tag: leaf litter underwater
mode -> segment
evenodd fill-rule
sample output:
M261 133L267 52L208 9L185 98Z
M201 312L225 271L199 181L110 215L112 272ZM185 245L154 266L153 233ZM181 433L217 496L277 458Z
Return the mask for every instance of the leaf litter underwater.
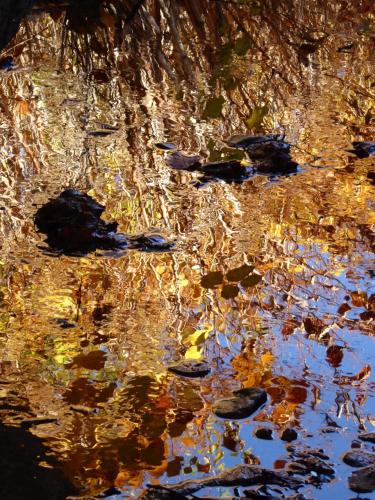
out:
M317 2L286 2L288 15L272 10L270 3L200 2L180 3L156 14L170 2L146 3L134 16L133 46L121 46L120 6L95 5L85 21L75 2L38 4L0 59L0 84L2 108L0 147L2 256L0 262L0 414L4 448L0 487L0 498L295 498L370 498L375 490L373 341L375 309L374 284L374 139L373 16L366 0L341 9L336 1L324 8L325 28ZM66 43L57 63L55 54L61 47L60 32ZM157 18L163 26L164 39L157 28ZM184 29L195 34L187 42Z

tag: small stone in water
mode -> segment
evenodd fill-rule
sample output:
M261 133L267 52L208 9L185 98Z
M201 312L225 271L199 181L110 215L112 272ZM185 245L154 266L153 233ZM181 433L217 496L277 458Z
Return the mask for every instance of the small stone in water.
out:
M259 439L267 440L271 440L273 439L272 430L268 428L259 428L255 430L254 435Z
M293 429L287 428L282 433L280 437L281 440L289 442L296 440L298 437L298 436L297 432Z
M370 442L375 444L375 433L373 432L369 432L371 433L363 433L358 436L360 440Z
M350 466L355 467L366 467L370 465L375 465L375 455L371 453L368 453L364 451L350 451L345 453L342 458L343 462Z
M362 493L371 492L375 490L375 464L367 467L359 469L353 472L348 481L349 483L349 488L358 493Z
M214 404L213 409L214 413L219 417L229 419L240 419L249 417L253 413L263 404L267 401L267 394L263 389L257 388L247 388L239 390L233 392L233 397L219 400Z
M204 377L210 373L211 369L207 362L203 360L195 361L197 360L183 360L168 367L168 370L179 375L187 377L195 377L193 378Z

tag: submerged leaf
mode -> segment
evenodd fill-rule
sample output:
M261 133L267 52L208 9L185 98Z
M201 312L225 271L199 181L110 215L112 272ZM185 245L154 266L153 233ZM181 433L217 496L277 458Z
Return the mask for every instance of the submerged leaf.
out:
M211 272L201 278L201 286L204 288L208 289L212 289L216 287L218 285L223 283L223 275L221 272L217 271L218 272Z
M225 102L225 98L221 95L218 97L214 97L207 100L205 108L203 112L203 119L211 118L212 119L220 118L222 115L222 109Z
M253 109L251 114L249 118L245 122L247 127L249 130L254 129L258 129L262 123L263 119L267 115L268 111L268 107L265 105L261 106L258 106Z
M222 289L221 296L225 299L229 299L234 298L238 295L239 291L237 285L226 284L228 285L224 285Z
M241 281L241 286L245 288L252 287L256 285L262 281L262 276L258 274L255 273L248 276Z
M250 272L255 268L252 266L245 264L240 267L234 269L227 272L226 277L227 280L230 281L237 282L242 280L250 274Z

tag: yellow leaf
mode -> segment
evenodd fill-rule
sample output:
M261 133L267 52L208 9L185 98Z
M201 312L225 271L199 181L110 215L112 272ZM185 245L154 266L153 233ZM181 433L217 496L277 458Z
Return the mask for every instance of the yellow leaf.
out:
M186 341L193 345L199 345L203 343L207 338L209 334L213 329L213 327L211 326L207 326L209 327L203 329L197 330L193 333L186 337Z
M185 355L185 359L190 359L197 360L202 358L202 348L193 345L186 351Z
M262 364L265 365L269 364L273 361L274 357L270 351L266 351L263 355L262 353L261 360Z

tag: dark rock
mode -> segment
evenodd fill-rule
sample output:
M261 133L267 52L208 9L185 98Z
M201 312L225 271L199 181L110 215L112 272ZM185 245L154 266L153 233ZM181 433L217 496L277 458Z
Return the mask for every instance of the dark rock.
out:
M194 360L183 360L168 367L168 370L172 372L182 376L195 378L207 376L210 373L211 369L207 362L202 360L198 361Z
M100 218L106 207L96 202L92 197L73 189L64 190L57 198L53 199L37 210L35 217L35 224L38 230L47 235L46 241L54 253L64 253L68 255L84 255L97 249L106 250L124 250L129 246L144 251L169 251L175 246L174 242L168 241L161 235L153 233L127 237L123 234L117 232L118 222L105 222Z
M202 164L196 169L204 174L203 180L208 180L214 178L223 180L228 181L239 181L246 180L252 170L248 167L244 165L238 160L230 160L228 161L221 161L203 164Z
M198 170L201 165L199 156L187 156L180 152L175 152L167 155L166 162L172 169L177 170L182 170L193 171Z
M274 495L270 495L266 494L265 495L263 491L255 490L245 490L244 493L246 498L249 498L254 500L258 499L263 500L310 500L305 497L305 496L301 494L297 494L289 496L283 496L285 495L275 497Z
M288 428L281 433L280 439L284 441L291 442L297 439L298 438L298 434L297 433L294 429Z
M272 429L266 428L259 428L255 430L254 434L258 439L269 440L273 440L273 438Z
M352 144L354 149L349 151L355 154L360 158L364 158L369 157L375 154L375 142L369 141L368 142L354 141Z
M314 449L307 447L302 449L298 449L292 445L288 445L287 450L289 454L294 460L287 465L287 470L301 475L308 476L313 472L321 476L326 476L326 478L319 478L319 482L326 481L330 481L335 474L334 470L329 463L325 462L330 458L320 449Z
M369 433L363 433L358 436L360 440L373 443L375 444L375 432L371 432Z
M285 136L280 134L268 134L264 135L236 135L231 137L225 141L230 147L246 150L260 144L264 144L268 142L283 141Z
M25 429L0 424L0 440L1 444L0 465L0 498L5 500L9 499L20 500L46 499L53 500L62 500L72 495L78 494L77 490L64 476L50 455L49 450L45 447L40 439ZM38 465L44 461L48 463L49 467Z
M141 499L146 500L188 500L188 497L173 490L173 486L166 487L159 485L148 485L148 489L145 491L141 497Z
M141 251L150 252L164 251L168 251L172 250L175 246L175 242L166 240L162 235L155 233L151 233L147 234L143 234L138 236L128 236L129 248L137 249Z
M214 413L219 417L229 419L239 419L248 417L267 401L267 394L263 389L255 388L248 388L239 390L233 392L233 397L219 400L213 406Z
M10 71L15 68L13 57L9 56L5 56L7 57L0 58L0 70L6 71Z
M68 329L76 327L76 325L75 324L68 321L67 319L63 318L57 318L55 321L58 326L63 329Z
M375 464L367 467L359 469L353 472L349 478L348 482L349 484L349 488L354 491L358 493L362 493L371 492L375 490Z
M269 173L277 173L281 174L296 171L298 164L292 160L290 153L290 144L284 140L285 136L278 134L266 134L268 135L244 136L234 136L227 141L227 144L233 147L245 150L249 158L254 164L255 169L260 172Z
M0 3L0 50L2 50L11 40L16 34L19 28L20 23L22 19L29 11L35 2L35 0L2 0Z
M173 491L184 495L188 495L198 491L204 488L217 487L228 487L262 485L278 485L293 488L299 487L303 484L301 480L291 477L287 473L264 468L254 465L239 465L226 470L214 476L207 478L195 479L183 481L179 483L173 484Z
M367 174L367 178L369 179L371 184L374 185L375 185L375 171L369 171Z
M343 462L352 467L366 467L370 465L375 465L375 454L370 453L360 450L358 451L350 451L344 454L342 458Z
M124 235L116 234L117 228L117 222L108 223L102 220L101 215L106 207L96 202L93 198L74 189L64 190L57 198L51 200L39 209L35 216L35 224L38 230L48 236L46 241L53 251L70 255L81 255L97 249L123 249L127 247L127 241Z
M56 423L57 422L57 418L45 417L37 417L33 418L29 418L22 420L21 425L24 428L28 429L32 427L32 426L41 425L52 423Z
M97 498L105 498L116 495L121 495L122 491L118 489L113 487L106 490L97 496Z
M158 142L160 143L155 143L155 147L162 150L166 151L170 151L178 149L177 148L177 146L175 144L171 143L164 143Z

